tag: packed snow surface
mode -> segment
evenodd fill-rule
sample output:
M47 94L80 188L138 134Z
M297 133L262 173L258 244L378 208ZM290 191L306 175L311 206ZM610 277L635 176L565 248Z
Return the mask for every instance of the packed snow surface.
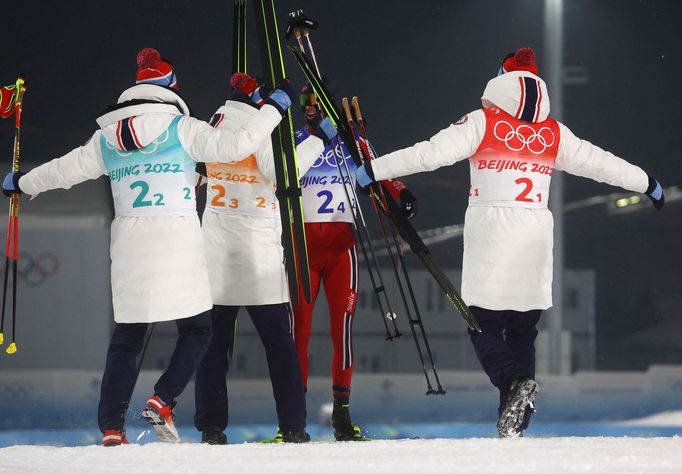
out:
M635 473L679 473L682 465L682 437L648 438L565 437L561 438L487 439L383 440L352 443L315 442L301 445L257 443L211 446L194 443L168 444L155 443L107 448L95 445L80 447L15 446L0 449L0 472L25 473L93 473L99 472L136 473L270 473L369 473L373 474L424 473L569 473L592 472L620 474Z

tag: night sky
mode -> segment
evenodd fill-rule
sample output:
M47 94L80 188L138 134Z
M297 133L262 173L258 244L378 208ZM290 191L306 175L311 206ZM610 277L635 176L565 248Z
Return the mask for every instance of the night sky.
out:
M2 5L0 83L12 83L20 71L26 74L28 82L23 121L23 161L31 166L61 155L84 142L96 128L95 119L124 89L134 84L137 52L144 47L155 47L174 64L182 93L197 117L207 119L230 93L232 2L130 1L105 2L76 0L57 2L29 0ZM380 155L428 138L479 105L485 83L496 74L502 56L522 46L535 47L543 76L543 2L538 0L398 1L278 1L284 27L286 13L298 7L320 22L322 28L312 34L321 68L329 76L336 97L359 95L371 138ZM565 5L565 64L586 72L586 83L565 85L563 121L578 135L640 166L668 187L682 184L679 144L681 117L679 84L682 77L682 1L566 0ZM566 214L566 268L596 269L599 368L643 368L652 362L682 363L682 340L677 351L661 351L652 337L637 354L624 354L619 342L645 329L658 326L682 332L682 293L679 202L671 202L661 213L648 208L628 216L607 214L601 207ZM463 222L468 186L468 165L462 164L404 179L420 199L420 213L414 224L420 229ZM605 185L567 175L565 182L565 202L617 191ZM461 239L438 245L434 251L453 267L461 265ZM12 132L11 121L0 123L0 150L10 168ZM261 74L255 46L257 32L251 27L250 73ZM298 86L303 78L288 57L288 72Z

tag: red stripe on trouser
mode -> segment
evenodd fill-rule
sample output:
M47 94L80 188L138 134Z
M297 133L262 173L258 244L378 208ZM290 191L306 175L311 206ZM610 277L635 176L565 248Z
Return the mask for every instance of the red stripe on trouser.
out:
M355 310L357 295L357 288L351 288L353 277L357 283L357 260L355 252L349 252L349 246L355 244L350 225L345 223L307 223L306 228L312 295L312 302L306 304L301 293L299 297L300 304L293 307L295 321L294 335L302 373L303 382L307 387L308 369L308 344L310 339L313 307L321 285L323 285L328 304L332 345L332 382L335 386L350 387L352 376L352 340L351 336L352 316ZM350 355L348 359L344 365L344 355ZM349 314L348 324L344 324Z

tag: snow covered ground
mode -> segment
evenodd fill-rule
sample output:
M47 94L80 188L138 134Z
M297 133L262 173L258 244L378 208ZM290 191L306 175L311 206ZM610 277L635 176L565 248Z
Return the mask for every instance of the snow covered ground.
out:
M316 442L305 445L238 444L223 446L209 446L192 443L173 445L155 443L108 448L98 446L74 447L15 446L0 449L0 472L25 473L93 473L101 472L138 473L210 473L214 472L248 474L253 473L369 473L374 474L423 473L571 473L590 472L622 474L633 473L680 473L682 464L682 438L649 438L567 437L563 438L530 438L511 440L480 438L449 440L381 440L359 443L334 443Z
M314 424L307 426L315 442L305 445L275 445L242 442L267 438L276 431L273 425L233 425L228 428L228 436L232 444L225 446L208 446L199 444L199 433L191 426L182 426L179 431L184 442L178 445L157 443L147 424L133 417L127 425L131 445L112 448L97 446L101 438L96 429L0 431L0 468L0 473L96 473L100 472L137 473L297 473L389 474L410 473L575 473L590 472L622 474L633 473L682 473L682 411L668 411L642 418L615 422L533 423L524 439L502 440L496 438L494 422L474 423L402 423L365 425L368 435L377 439L362 443L331 443L331 427Z

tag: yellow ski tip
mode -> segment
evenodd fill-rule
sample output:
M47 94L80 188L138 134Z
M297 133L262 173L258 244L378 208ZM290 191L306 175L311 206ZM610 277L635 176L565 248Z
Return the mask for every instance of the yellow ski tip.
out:
M8 347L6 350L6 353L11 355L12 354L16 353L17 351L16 343L14 342L12 342Z
M0 332L0 344L1 346L4 342L4 333Z

